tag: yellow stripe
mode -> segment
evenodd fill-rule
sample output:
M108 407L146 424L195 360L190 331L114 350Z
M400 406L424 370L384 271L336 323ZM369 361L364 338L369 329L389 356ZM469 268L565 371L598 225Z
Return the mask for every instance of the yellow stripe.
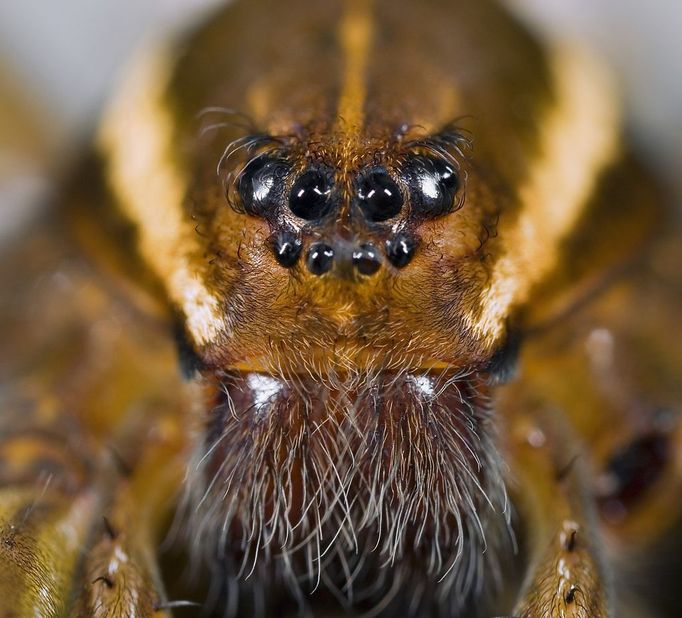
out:
M99 136L99 145L108 160L108 179L124 213L138 225L139 250L144 260L165 284L171 300L185 312L188 329L198 344L206 344L225 331L227 326L217 298L208 291L190 260L202 252L193 227L184 217L183 204L188 181L173 154L173 118L163 101L170 74L172 54L161 46L148 50L129 77L121 93L108 111Z
M489 286L483 291L478 312L466 316L468 324L477 335L491 342L498 340L505 328L505 320L513 309L527 301L532 287L557 265L560 241L573 229L588 203L600 174L618 155L620 116L610 77L594 58L581 49L564 47L555 50L552 56L552 72L555 83L556 100L545 118L541 118L539 158L530 165L531 173L519 191L521 212L509 231L505 231L504 215L500 222L502 254L495 265Z
M338 38L345 61L343 81L337 112L338 120L336 129L350 135L360 135L364 122L364 108L366 96L366 82L368 61L373 34L372 0L347 0L347 7L338 29Z

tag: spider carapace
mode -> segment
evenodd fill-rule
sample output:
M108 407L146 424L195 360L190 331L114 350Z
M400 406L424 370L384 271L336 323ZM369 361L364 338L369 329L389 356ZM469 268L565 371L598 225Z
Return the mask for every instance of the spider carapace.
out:
M105 114L93 148L64 189L64 199L9 248L0 262L3 381L0 423L0 616L301 615L597 617L637 614L636 594L646 580L637 567L679 519L682 460L679 447L680 284L674 219L660 207L660 193L624 144L618 104L609 77L592 57L574 46L540 42L492 0L451 0L255 0L230 3L189 32L148 46Z

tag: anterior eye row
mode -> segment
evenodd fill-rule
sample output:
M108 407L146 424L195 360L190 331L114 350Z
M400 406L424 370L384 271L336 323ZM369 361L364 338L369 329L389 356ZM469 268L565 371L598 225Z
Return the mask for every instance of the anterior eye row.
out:
M416 249L416 240L403 233L399 233L392 238L386 241L386 253L389 260L396 268L403 268L410 262Z
M281 232L275 237L273 246L275 257L280 264L286 268L292 268L297 262L302 250L302 241L290 232Z
M378 272L383 261L379 250L373 243L364 242L345 250L349 254L352 265L356 272L362 275L370 276ZM275 258L280 265L286 268L292 268L297 264L303 249L303 243L294 233L287 231L278 233L272 241L272 247ZM405 267L412 259L417 247L417 240L403 233L398 233L387 240L384 247L386 258L394 267L400 269ZM314 242L308 250L306 260L306 268L313 274L319 276L332 270L335 260L340 252L330 245L324 242Z

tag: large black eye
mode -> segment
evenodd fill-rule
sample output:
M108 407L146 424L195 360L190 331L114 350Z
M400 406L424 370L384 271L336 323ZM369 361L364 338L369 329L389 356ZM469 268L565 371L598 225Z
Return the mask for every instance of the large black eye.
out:
M245 211L249 214L259 216L267 214L278 201L281 195L284 185L284 181L289 169L288 165L280 160L264 156L261 156L249 162L240 175L238 182L238 191Z
M460 186L459 175L453 165L443 159L433 158L422 156L417 156L407 165L407 173L412 203L415 212L434 217L450 212L455 207L455 196Z
M319 170L310 170L305 172L296 180L291 189L289 197L289 207L296 216L306 220L313 220L321 218L330 212L332 204L330 198L332 184L328 175Z
M394 217L400 212L403 201L398 185L385 170L380 168L371 170L360 177L357 184L357 191L358 203L367 220L374 222L385 221Z

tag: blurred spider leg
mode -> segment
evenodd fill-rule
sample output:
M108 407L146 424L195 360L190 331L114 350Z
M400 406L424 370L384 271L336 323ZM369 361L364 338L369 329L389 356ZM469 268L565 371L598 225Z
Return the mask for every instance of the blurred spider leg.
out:
M93 491L86 491L73 498L66 493L55 491L46 491L44 496L37 501L35 493L41 493L41 488L12 487L0 489L0 616L57 616L66 615L73 576L76 570L81 548L88 536L89 526L97 501Z
M556 420L549 414L536 418L521 417L514 420L509 459L517 492L516 503L520 511L529 547L529 570L513 615L522 618L600 618L611 616L608 589L601 558L596 522L585 484L582 459L577 446L570 438L570 431L564 426L556 427Z
M67 417L63 427L58 426L61 415L50 398L23 400L4 395L0 422L0 616L57 616L66 615L74 575L78 568L79 557L88 537L92 520L98 508L99 497L94 489L92 469L88 462L92 460L92 443L84 439Z
M176 439L149 443L130 475L120 475L111 502L95 528L81 574L81 582L76 589L80 590L74 614L80 617L124 618L128 616L145 617L170 616L170 611L164 611L174 605L166 598L157 562L156 551L170 505L182 478L183 462L178 456Z
M173 495L181 480L182 466L178 453L178 437L169 431L150 434L127 476L119 470L108 448L87 436L69 416L52 411L45 416L51 419L45 423L39 410L25 415L8 413L0 430L0 616L65 616L110 617L171 615L156 611L166 604L156 565L154 548Z

